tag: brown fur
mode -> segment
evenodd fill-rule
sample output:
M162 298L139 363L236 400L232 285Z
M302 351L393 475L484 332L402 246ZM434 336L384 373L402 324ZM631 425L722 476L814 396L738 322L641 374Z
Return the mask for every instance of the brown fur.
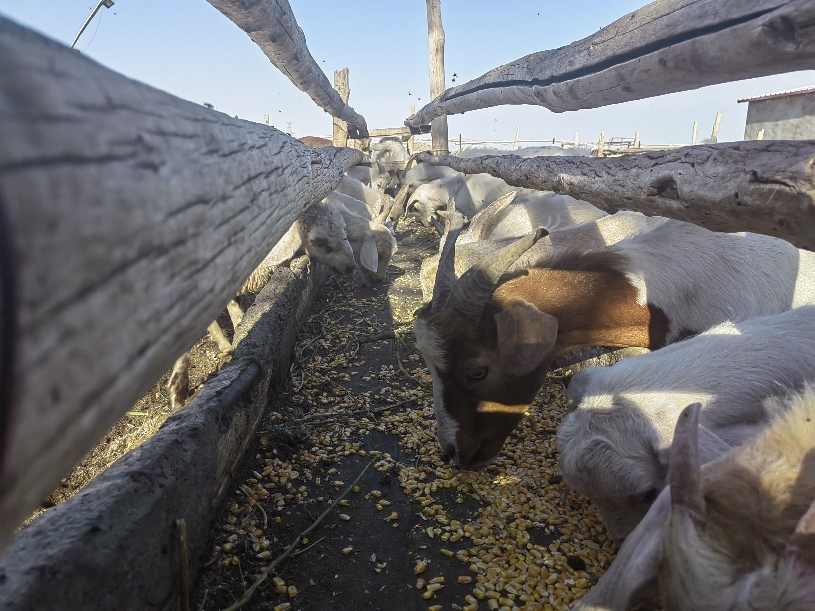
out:
M430 319L430 326L444 338L444 348L450 364L440 374L444 380L443 400L445 408L460 426L456 436L459 465L470 468L485 464L499 452L505 439L519 422L545 380L549 365L554 357L575 348L592 345L657 348L664 345L667 332L667 319L657 308L636 305L637 292L621 273L610 271L571 271L533 268L502 283L496 288L476 326L455 311L443 310L432 316L430 303L417 312L417 318ZM540 311L557 319L557 335L554 347L530 372L520 375L505 370L500 361L495 316L520 299L531 304ZM470 376L473 370L489 367L489 374L482 380L473 381Z
M654 349L664 346L668 330L668 322L664 314L657 308L637 304L637 291L621 273L604 269L603 258L584 257L579 260L554 261L558 265L573 265L601 271L573 271L557 268L533 268L499 285L493 293L492 301L499 305L515 298L521 298L533 304L540 310L558 318L558 341L552 357L585 346L644 347Z
M327 139L319 137L306 136L298 139L301 142L311 147L317 148L329 146L333 146L333 142Z

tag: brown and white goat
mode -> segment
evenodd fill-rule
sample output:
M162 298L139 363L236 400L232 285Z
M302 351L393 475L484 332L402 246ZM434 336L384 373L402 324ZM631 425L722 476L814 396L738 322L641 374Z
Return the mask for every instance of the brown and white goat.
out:
M449 236L439 263L432 301L418 310L414 324L417 345L432 373L438 442L459 468L479 468L495 458L506 438L522 418L544 381L552 358L582 346L601 346L658 348L722 322L783 312L793 307L815 303L815 255L776 238L748 233L730 234L712 232L688 223L663 218L655 227L608 247L587 253L563 253L547 261L545 266L527 268L504 277L506 269L537 240L530 235L483 259L456 280L454 271L455 239ZM457 237L460 227L451 232Z
M665 488L644 519L625 542L613 564L597 585L574 607L583 611L623 611L629 609L636 598L657 586L665 609L691 611L702 609L807 611L815 608L815 390L810 385L799 394L767 402L777 416L767 429L752 441L705 465L700 465L698 424L700 407L697 403L685 409L677 422L669 465L670 488Z

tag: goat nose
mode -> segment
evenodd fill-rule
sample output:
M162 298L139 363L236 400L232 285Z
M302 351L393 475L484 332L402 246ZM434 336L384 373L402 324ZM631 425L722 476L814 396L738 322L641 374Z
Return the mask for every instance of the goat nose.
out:
M451 461L455 460L456 450L454 444L440 444L442 450L447 458Z

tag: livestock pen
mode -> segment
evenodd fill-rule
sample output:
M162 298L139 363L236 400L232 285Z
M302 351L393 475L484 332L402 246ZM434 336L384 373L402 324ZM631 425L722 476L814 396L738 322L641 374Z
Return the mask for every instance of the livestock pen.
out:
M454 473L442 464L431 436L408 429L411 422L431 419L427 373L400 347L400 328L364 327L346 311L336 318L307 314L326 272L302 259L276 274L236 329L232 359L152 440L129 455L75 498L50 511L15 536L14 532L70 469L200 335L304 208L331 193L347 168L366 160L360 151L348 148L312 149L272 128L237 120L127 79L4 19L0 24L0 203L2 207L0 401L0 546L4 546L0 600L9 608L184 608L189 604L189 582L208 561L237 569L234 582L251 588L232 552L239 541L260 561L271 560L291 542L305 560L318 533L281 532L276 542L267 529L283 507L262 481L308 497L294 485L296 468L270 446L289 433L280 410L265 411L269 401L298 400L337 406L328 414L301 409L304 423L348 414L368 431L415 434L406 447L418 462L398 476L392 451L374 450L380 481L398 477L411 496L390 512L370 484L370 511L395 532L421 520L428 540L469 544L463 555L445 546L435 562L471 560L461 578L427 572L427 558L399 559L399 583L411 582L410 608L434 607L451 585L476 583L472 592L446 601L459 607L558 608L584 592L595 577L584 576L586 561L564 537L597 535L603 528L591 514L572 529L550 514L544 527L526 523L524 516L504 515L502 530L517 546L466 524L449 508L492 502L490 475ZM422 131L446 114L504 103L540 104L558 111L622 102L707 84L815 66L811 3L799 0L752 3L658 1L581 42L540 56L537 62L508 66L443 93L408 119L399 136ZM571 194L607 210L629 209L691 221L716 230L747 230L781 237L803 248L815 248L813 143L764 141L704 146L611 159L490 157L466 160L446 155L447 139L437 132L432 149L418 159L467 172L490 172L510 184ZM313 60L286 1L258 2L250 9L235 1L209 0L250 35L291 80L359 137L376 134L331 86ZM298 327L309 320L307 341L323 342L337 354L314 354L320 376L363 371L358 349L338 346L392 331L401 379L391 382L390 370L365 376L398 385L395 401L330 401L319 393L283 394ZM540 452L542 461L527 463L541 489L521 488L510 470L497 476L497 485L532 504L536 495L553 501L548 514L573 502L557 478L554 455ZM329 478L333 459L353 453L341 433L322 434L334 451L313 451L310 456ZM365 461L346 466L341 479L321 482L328 500L348 488ZM297 592L270 577L272 602L297 606ZM556 416L564 401L553 386L542 395ZM511 447L523 461L524 440L540 432L523 428ZM606 539L593 550L600 569L607 565L611 552ZM376 575L389 570L378 551L365 554ZM360 585L330 582L311 587L341 592ZM487 565L499 558L509 558L522 573ZM366 581L357 601L381 601ZM240 461L254 440L270 448ZM338 550L343 559L357 559L356 542ZM545 420L526 423L550 435L555 423ZM369 295L373 312L388 307L381 295ZM488 576L501 579L501 587L477 587ZM559 541L523 534L536 528ZM526 580L544 584L537 598ZM305 367L296 383L310 384ZM402 311L391 322L409 322ZM320 321L337 333L320 331Z

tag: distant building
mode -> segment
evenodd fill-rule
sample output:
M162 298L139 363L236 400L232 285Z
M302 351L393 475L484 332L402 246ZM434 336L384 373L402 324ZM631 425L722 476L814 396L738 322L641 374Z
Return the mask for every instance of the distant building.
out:
M815 139L815 86L780 92L739 100L737 102L748 102L748 109L744 140L794 140Z

